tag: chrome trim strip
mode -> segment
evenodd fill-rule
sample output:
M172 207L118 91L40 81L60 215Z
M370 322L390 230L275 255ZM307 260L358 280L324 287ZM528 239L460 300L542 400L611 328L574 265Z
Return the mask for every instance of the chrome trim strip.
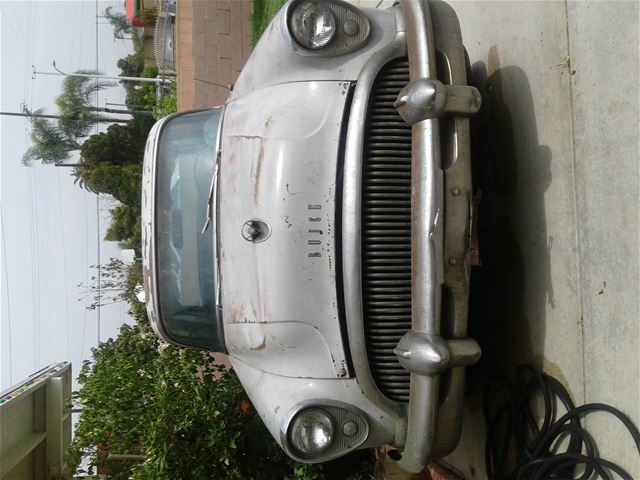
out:
M363 393L370 401L393 417L397 427L395 437L396 444L402 444L404 439L404 420L401 414L400 405L384 396L378 389L373 380L369 367L363 322L361 254L361 205L362 165L365 121L371 88L381 68L392 59L406 55L406 42L404 32L398 32L392 43L372 55L360 73L355 86L347 130L345 146L343 191L342 244L344 305L349 343L356 378Z
M216 321L218 329L219 338L224 346L225 353L228 353L224 341L224 327L222 315L221 290L221 276L218 234L219 204L218 200L220 163L222 154L222 133L224 126L224 120L226 109L226 104L221 107L216 139L214 173L212 178L211 193L212 220L213 236L213 257L215 272L215 284Z
M148 230L144 224L142 230L143 240L143 251L145 248L145 242L149 245L148 249L149 253L148 259L148 263L143 264L143 279L145 283L146 291L147 314L152 328L157 335L166 341L168 337L163 327L159 318L159 304L157 292L156 251L155 233L156 227L155 220L156 206L156 192L157 158L159 143L159 135L166 122L180 113L176 112L159 120L153 127L153 146L149 160L152 162L150 167L149 192L149 198L146 205L143 198L142 215L150 222L148 229L149 236L148 239L144 233ZM151 295L147 295L150 291Z

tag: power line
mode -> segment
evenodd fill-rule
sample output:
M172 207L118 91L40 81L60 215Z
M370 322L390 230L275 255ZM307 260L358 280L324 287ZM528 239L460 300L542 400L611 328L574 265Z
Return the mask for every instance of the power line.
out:
M8 324L9 346L9 369L10 385L13 385L12 351L12 342L11 319L10 293L9 284L8 268L5 239L4 216L2 212L2 208L0 203L0 227L2 238L2 243L3 257L5 260L5 267L4 271L5 275L5 285L7 296L7 308Z
M70 317L69 319L68 296L68 291L67 287L68 281L66 265L66 244L64 230L65 225L64 218L64 209L62 201L60 175L60 171L58 168L57 173L58 195L59 207L61 218L61 229L60 227L62 242L63 275L64 295L66 336L66 342L67 358L71 361L69 338L70 330L69 325Z
M100 195L98 191L96 194L96 223L97 245L97 293L98 297L97 308L97 347L100 343L101 321L101 261L100 214ZM98 19L99 13L98 0L95 0L95 69L97 73L99 70L99 34ZM96 88L95 95L95 106L99 107L99 88ZM98 123L95 127L96 135L98 132ZM97 86L100 80L96 79L96 84Z
M33 328L32 344L33 368L37 370L40 366L41 326L39 311L39 300L40 296L39 289L39 276L38 233L37 227L38 225L37 214L35 177L32 169L27 170L27 190L30 238L29 247L30 245L31 282L32 330Z
M19 39L13 24L13 22L7 12L3 10L2 6L2 2L0 2L0 13L5 17L10 28L12 34L17 43L18 46L26 56L26 53L24 49L26 42L24 39ZM7 4L13 9L12 3ZM15 14L15 9L14 12Z
M89 218L88 209L87 194L84 194L83 196L85 216L85 262L86 266L85 285L89 283ZM84 359L84 354L85 338L87 318L87 303L88 299L85 296L84 309L84 317L82 326L81 343L81 359Z

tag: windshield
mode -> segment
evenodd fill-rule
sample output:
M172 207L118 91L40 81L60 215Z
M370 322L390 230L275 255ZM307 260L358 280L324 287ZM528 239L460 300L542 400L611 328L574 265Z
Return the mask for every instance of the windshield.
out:
M218 109L175 116L167 122L160 132L157 163L155 226L159 316L163 329L172 341L183 345L219 351L224 351L220 328L217 319L215 300L214 232L210 227L205 234L200 233L207 217L207 205L216 156L216 140L220 114Z

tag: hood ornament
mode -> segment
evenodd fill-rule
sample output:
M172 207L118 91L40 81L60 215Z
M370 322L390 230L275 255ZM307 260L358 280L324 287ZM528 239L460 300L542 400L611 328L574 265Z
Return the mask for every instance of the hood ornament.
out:
M271 227L265 222L257 219L253 219L244 223L242 230L242 235L244 239L250 242L255 243L259 243L264 241L270 237L271 231Z

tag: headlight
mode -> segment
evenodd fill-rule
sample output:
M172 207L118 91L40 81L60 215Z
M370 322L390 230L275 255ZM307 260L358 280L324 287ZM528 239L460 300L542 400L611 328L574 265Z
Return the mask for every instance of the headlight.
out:
M327 45L333 38L336 32L336 20L330 9L318 1L304 1L297 4L291 13L289 27L292 34L295 39L302 47L313 50L319 49Z
M286 37L295 51L302 55L311 56L330 57L349 53L363 46L367 41L370 31L370 24L366 15L353 5L342 0L291 0L283 19L287 33Z
M334 436L334 428L333 421L329 415L321 409L312 408L301 411L292 422L289 432L289 439L291 444L298 454L303 457L313 457L318 455L326 450L330 446Z

